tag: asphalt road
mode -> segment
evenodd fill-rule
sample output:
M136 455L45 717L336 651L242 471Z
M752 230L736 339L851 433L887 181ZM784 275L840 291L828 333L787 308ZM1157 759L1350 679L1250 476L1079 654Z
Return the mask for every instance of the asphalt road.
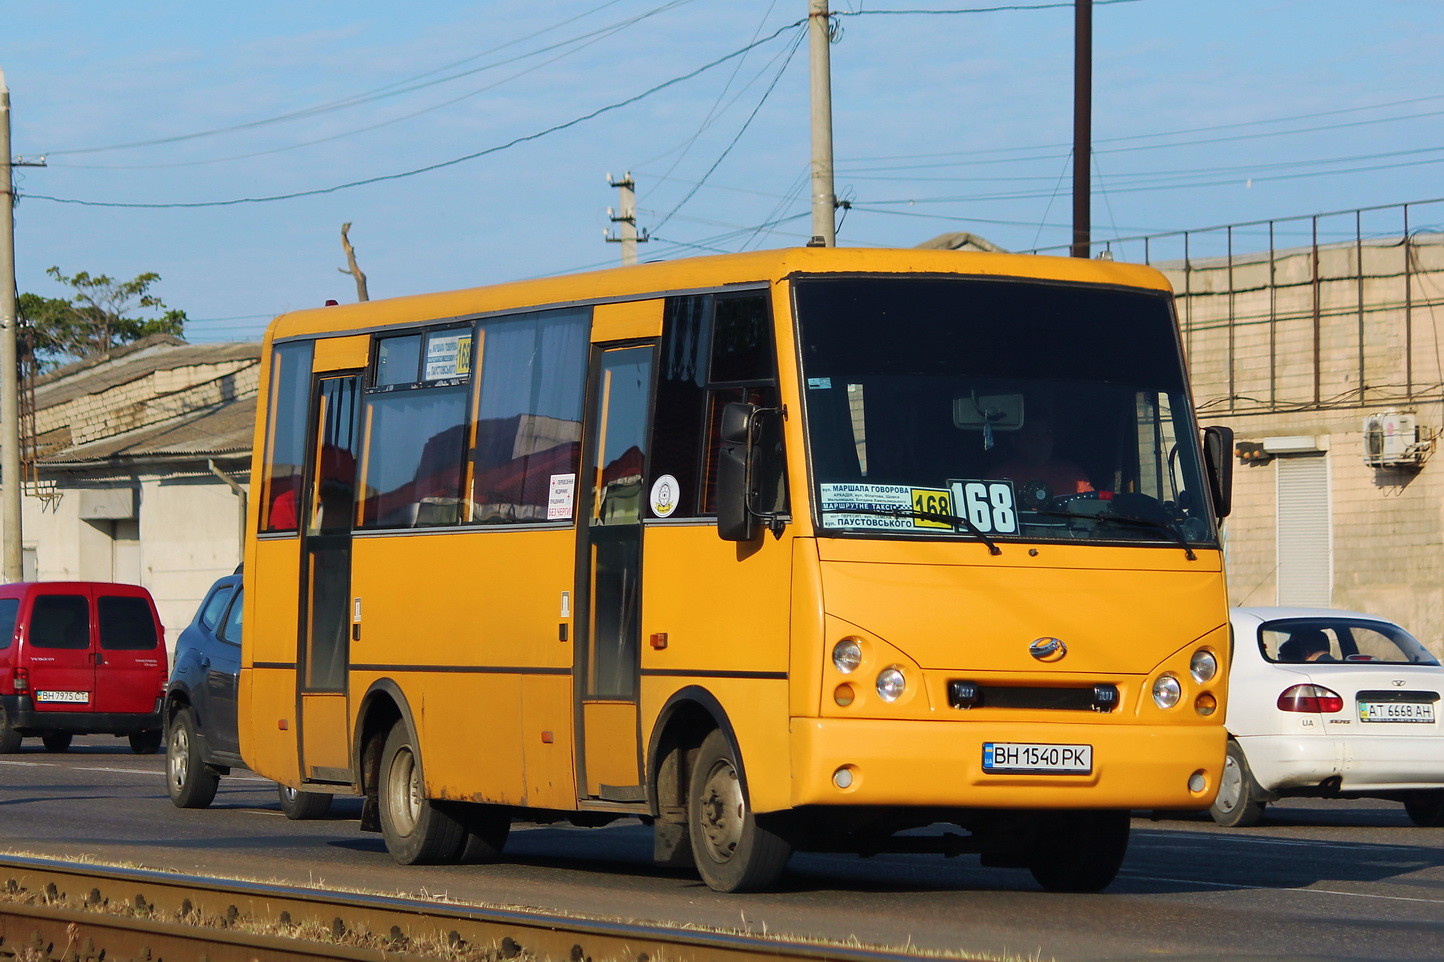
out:
M245 772L225 780L210 810L177 811L164 794L162 755L135 756L122 739L80 737L66 754L48 754L32 739L16 754L0 756L0 851L62 858L83 855L118 864L420 897L437 896L580 915L674 923L1024 960L1241 959L1444 959L1444 829L1415 829L1396 803L1302 801L1271 807L1265 825L1247 830L1220 830L1205 818L1135 820L1131 848L1119 879L1102 895L1061 895L1042 892L1025 871L984 869L971 857L794 855L782 892L731 897L712 893L690 873L653 867L649 830L632 822L596 829L516 824L501 865L404 868L389 859L379 836L358 832L359 801L340 799L327 819L293 823L280 814L274 786Z

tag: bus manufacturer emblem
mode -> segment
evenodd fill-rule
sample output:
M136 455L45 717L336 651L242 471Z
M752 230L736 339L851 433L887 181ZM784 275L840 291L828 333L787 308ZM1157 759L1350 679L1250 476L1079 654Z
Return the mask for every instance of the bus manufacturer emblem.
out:
M1060 639L1052 637L1042 637L1033 641L1029 647L1029 652L1032 657L1042 662L1053 662L1061 660L1067 653L1066 644Z

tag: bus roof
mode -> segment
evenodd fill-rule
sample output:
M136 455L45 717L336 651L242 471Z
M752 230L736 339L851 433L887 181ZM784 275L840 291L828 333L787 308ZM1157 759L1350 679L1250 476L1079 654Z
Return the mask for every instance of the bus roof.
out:
M679 292L775 283L794 274L860 273L909 273L1001 276L1133 287L1167 292L1172 289L1163 275L1150 267L1108 261L1020 254L922 249L788 248L653 262L598 271L296 311L278 316L266 332L271 339L368 329L492 313L562 306L574 303L657 297Z

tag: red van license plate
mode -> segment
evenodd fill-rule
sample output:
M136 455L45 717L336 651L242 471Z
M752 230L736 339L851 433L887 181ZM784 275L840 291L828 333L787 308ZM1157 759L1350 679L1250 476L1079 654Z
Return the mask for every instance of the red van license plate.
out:
M49 691L41 690L35 692L35 702L40 703L77 703L84 704L89 702L89 692L83 691Z

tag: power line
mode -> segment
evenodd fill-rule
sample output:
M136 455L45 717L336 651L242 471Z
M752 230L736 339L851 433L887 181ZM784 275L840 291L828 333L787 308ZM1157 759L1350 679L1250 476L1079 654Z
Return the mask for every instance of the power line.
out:
M150 203L91 201L26 193L21 196L34 199L81 206L135 209L188 209L221 207L257 203L265 203L333 193L351 188L406 178L442 169L500 152L523 143L533 141L580 124L606 113L628 106L668 88L691 79L774 39L789 30L799 28L807 22L804 18L780 28L772 34L687 73L671 79L633 96L597 109L587 114L532 134L520 136L506 143L449 160L402 172L372 177L332 186L269 196L240 198L222 201Z

